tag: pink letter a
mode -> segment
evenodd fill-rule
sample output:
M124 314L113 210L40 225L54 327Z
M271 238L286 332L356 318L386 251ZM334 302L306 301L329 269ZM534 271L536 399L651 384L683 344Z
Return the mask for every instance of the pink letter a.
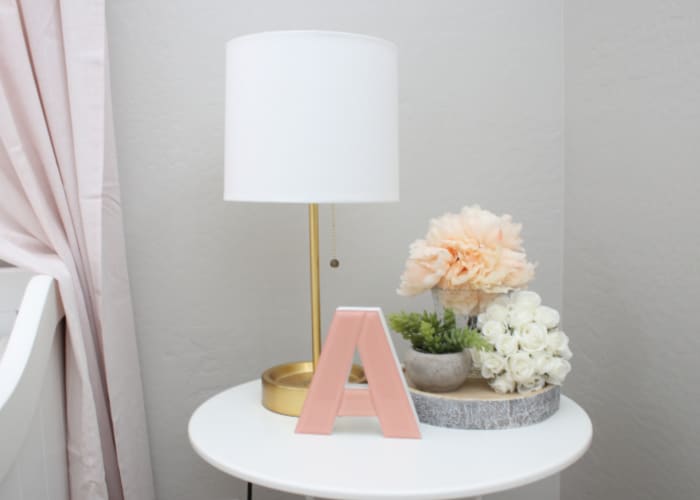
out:
M336 416L378 416L384 437L409 438L421 438L414 407L388 333L380 308L337 308L329 333L296 428L296 433L331 434ZM356 347L359 351L368 381L368 388L345 388Z

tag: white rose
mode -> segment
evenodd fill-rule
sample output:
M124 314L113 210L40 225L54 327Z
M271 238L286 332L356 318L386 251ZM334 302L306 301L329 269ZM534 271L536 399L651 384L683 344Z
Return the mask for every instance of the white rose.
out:
M507 364L508 369L514 381L520 383L528 383L535 374L535 364L528 353L520 351L508 357Z
M561 385L568 374L571 370L571 364L566 360L557 357L553 357L548 364L547 369L547 375L546 379L548 383L555 385Z
M535 375L526 383L517 383L517 390L520 394L524 394L542 389L545 384L545 378L540 375Z
M496 350L504 356L508 356L513 354L517 352L519 348L517 338L507 333L496 338L494 343Z
M510 326L517 329L528 323L532 323L534 320L534 314L533 310L517 306L510 311L508 319Z
M513 293L511 300L515 305L516 308L525 308L529 309L533 312L541 303L541 297L537 293L532 291L525 290Z
M489 319L488 315L484 312L480 313L477 317L477 328L481 329L482 327Z
M544 351L540 351L532 354L532 358L536 371L539 375L543 375L547 373L548 364L552 358L551 354Z
M505 370L506 366L506 358L496 352L484 352L481 356L481 374L484 378L489 379L493 378Z
M481 330L482 333L485 338L492 342L497 338L502 335L506 333L505 325L501 322L496 320L488 320L483 326Z
M517 332L516 337L518 338L521 349L530 353L544 350L547 344L547 336L548 336L546 328L539 324L535 323L527 323Z
M483 352L477 349L471 348L473 349L469 349L472 360L473 367L477 369L480 369L482 361L482 356Z
M560 316L558 311L550 307L544 306L538 306L535 310L534 318L536 322L542 325L548 329L554 328L559 325L560 320Z
M571 350L567 344L566 346L561 349L558 351L558 355L562 358L566 360L570 360L571 359L573 355Z
M563 332L559 330L555 330L547 334L546 345L547 350L552 353L557 354L563 351L568 345L569 340L567 336Z
M493 303L488 306L485 312L488 319L493 320L499 321L505 323L508 321L509 312L507 307L503 305Z
M490 381L489 384L495 391L501 393L505 393L512 392L515 388L515 383L510 374L506 372L503 374Z

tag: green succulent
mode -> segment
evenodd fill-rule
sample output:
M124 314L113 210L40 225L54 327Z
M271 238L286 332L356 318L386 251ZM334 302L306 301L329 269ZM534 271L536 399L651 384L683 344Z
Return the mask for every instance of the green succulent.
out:
M467 327L457 328L455 314L451 309L446 309L441 319L436 312L410 313L405 312L390 314L388 318L390 327L410 342L415 350L427 353L438 354L459 352L467 348L475 348L479 350L491 350L492 346L477 330Z

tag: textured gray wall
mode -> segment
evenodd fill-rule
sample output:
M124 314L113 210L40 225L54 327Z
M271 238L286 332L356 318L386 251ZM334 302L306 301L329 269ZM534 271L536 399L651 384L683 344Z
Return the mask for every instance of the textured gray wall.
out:
M562 6L558 0L529 1L451 0L441 1L314 0L301 2L254 0L192 2L181 0L124 0L107 2L116 126L128 251L157 491L160 500L214 500L241 496L241 484L212 469L192 453L185 432L190 413L208 397L226 387L257 377L261 370L279 362L308 357L309 339L306 212L303 206L224 203L223 196L224 43L240 34L273 29L316 28L368 33L394 40L400 49L401 117L401 204L338 207L338 248L342 266L337 272L322 268L323 310L326 322L337 305L379 305L390 311L431 305L427 297L411 301L394 295L409 242L423 235L429 218L474 202L497 212L508 212L524 223L526 244L532 259L540 263L535 286L552 306L561 306L563 251L563 59ZM327 263L329 244L328 210L322 212L322 262Z
M564 318L574 346L574 369L566 390L589 411L594 423L594 445L586 457L562 477L562 498L569 500L600 499L631 500L687 500L700 498L700 434L696 431L700 415L698 358L700 338L696 321L700 296L699 248L700 174L700 5L696 0L666 1L597 1L568 0L565 5L566 59L566 222Z

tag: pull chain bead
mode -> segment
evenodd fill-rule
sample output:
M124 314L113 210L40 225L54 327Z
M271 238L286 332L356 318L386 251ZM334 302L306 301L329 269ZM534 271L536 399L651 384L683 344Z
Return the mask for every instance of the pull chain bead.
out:
M332 243L331 241L332 256L333 256L329 263L331 268L339 268L340 263L337 257L337 249L336 226L336 209L335 204L331 204L331 231Z

